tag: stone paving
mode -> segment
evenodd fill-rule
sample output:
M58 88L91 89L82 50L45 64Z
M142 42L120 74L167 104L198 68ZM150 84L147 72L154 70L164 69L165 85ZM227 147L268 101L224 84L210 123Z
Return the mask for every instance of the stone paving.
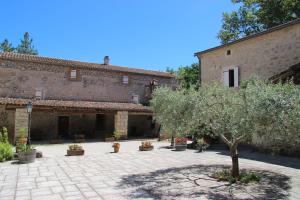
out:
M268 170L276 175L259 189L266 188L266 191L256 191L268 193L261 196L250 191L239 192L239 188L232 187L208 178L207 171L212 170L207 165L217 168L221 165L230 165L231 161L224 151L209 151L202 153L197 153L192 150L177 152L164 148L169 143L161 142L154 142L155 150L148 152L138 152L139 141L131 141L129 142L121 142L121 148L118 154L112 153L111 143L93 142L83 144L85 151L85 156L65 157L67 145L45 145L37 146L37 149L43 151L44 158L37 159L35 163L21 165L14 162L0 163L0 200L7 200L15 199L20 200L30 199L37 200L43 199L54 200L88 199L92 200L101 199L116 200L129 199L294 199L300 199L300 160L295 158L278 157L248 152L241 152L240 167L261 170ZM223 195L223 191L230 192Z

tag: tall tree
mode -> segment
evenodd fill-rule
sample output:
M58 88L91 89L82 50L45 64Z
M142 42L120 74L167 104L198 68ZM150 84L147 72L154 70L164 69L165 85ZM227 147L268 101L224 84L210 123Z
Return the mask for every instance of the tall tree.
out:
M17 54L18 53L25 54L37 55L38 53L38 52L34 47L33 43L33 39L29 37L31 36L29 34L28 32L25 32L23 38L22 40L21 38L21 42L16 49Z
M220 38L222 45L227 43L238 39L242 37L250 35L278 25L282 24L300 17L300 0L231 0L235 4L240 4L239 10L228 13L223 13L223 22L222 27L218 35L219 40Z
M179 79L181 82L181 86L184 88L189 88L193 85L196 85L199 81L199 76L200 74L199 69L200 71L199 64L197 63L192 63L194 64L179 67L178 70L175 70L171 68L167 68L166 71L170 73L175 75L177 79Z
M14 48L10 42L6 39L5 38L1 44L0 42L0 51L3 52L13 52L14 50Z

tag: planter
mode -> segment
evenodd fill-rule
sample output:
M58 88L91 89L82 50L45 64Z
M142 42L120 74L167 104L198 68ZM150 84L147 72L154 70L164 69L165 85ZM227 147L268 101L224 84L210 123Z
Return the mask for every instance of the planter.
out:
M25 164L27 163L31 163L35 161L36 155L36 151L34 148L33 150L26 152L19 152L18 155L19 162Z
M187 144L175 144L175 150L178 151L185 151L187 148Z
M142 151L149 151L153 150L153 146L147 147L139 146L139 150Z
M84 155L84 150L67 150L67 155L70 156L77 156Z
M187 148L187 138L175 138L175 150L178 151L185 151Z

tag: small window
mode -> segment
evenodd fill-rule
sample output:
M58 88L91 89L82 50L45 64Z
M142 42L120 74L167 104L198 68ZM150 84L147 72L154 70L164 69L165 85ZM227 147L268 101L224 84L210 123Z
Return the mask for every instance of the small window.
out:
M139 104L139 95L133 95L132 97L133 103L138 104Z
M35 92L35 99L42 99L43 97L43 90L41 89L36 89Z
M227 50L226 56L227 55L231 55L231 50Z
M128 84L129 82L129 77L127 76L123 76L122 80L123 84Z
M79 69L75 69L71 68L69 70L69 80L79 80Z
M75 69L71 70L70 78L72 79L76 79L77 77L77 70L73 70Z

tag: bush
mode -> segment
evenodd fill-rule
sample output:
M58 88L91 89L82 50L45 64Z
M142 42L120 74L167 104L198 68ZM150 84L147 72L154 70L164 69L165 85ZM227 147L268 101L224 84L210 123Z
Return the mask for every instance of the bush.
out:
M0 143L0 162L7 161L7 160L11 160L13 157L13 146L8 143Z
M6 127L4 127L0 129L0 142L3 143L8 143L8 132Z
M251 182L255 182L256 183L260 181L260 176L254 172L247 172L245 171L241 173L239 177L236 178L232 176L230 171L226 169L225 169L221 171L214 172L211 176L219 181L226 181L232 183L240 182L243 183L247 184Z

